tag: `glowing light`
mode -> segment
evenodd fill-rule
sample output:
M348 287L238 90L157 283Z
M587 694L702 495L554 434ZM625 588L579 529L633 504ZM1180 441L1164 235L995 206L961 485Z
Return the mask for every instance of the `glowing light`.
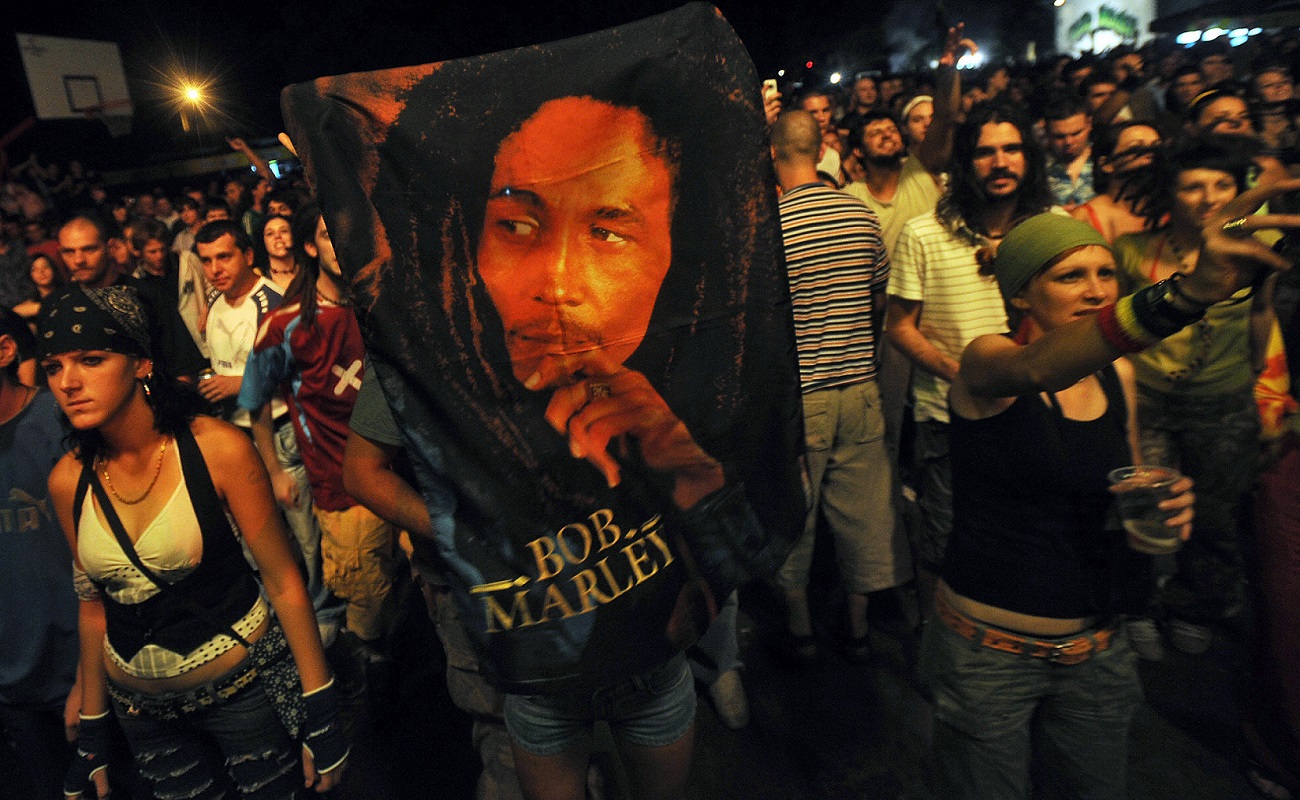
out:
M841 81L842 77L841 73L835 72L831 74L829 79L831 84L837 84Z
M779 69L777 72L778 77L784 77L785 73L785 69Z
M1053 0L1053 5L1056 7L1060 7L1064 5L1065 4L1065 0Z
M983 49L973 54L968 52L959 58L956 64L956 69L974 69L979 67L986 62Z
M1233 38L1240 38L1245 37L1249 35L1249 30L1246 28L1239 28L1231 31L1229 35Z
M1184 45L1191 45L1201 40L1201 33L1198 31L1187 31L1177 35L1175 38L1176 43Z
M169 103L180 117L183 131L190 132L196 121L210 122L210 117L220 114L213 105L217 99L212 91L213 81L197 79L190 75L180 74L172 74L166 82L167 90L170 95Z
M1230 46L1235 47L1239 46L1244 43L1248 41L1248 37L1244 35L1239 37L1234 36L1229 39Z
M1092 49L1096 52L1105 52L1123 43L1123 40L1119 35L1107 28L1103 28L1093 32L1092 43Z
M808 69L812 69L814 62L810 60L806 62L805 67Z
M1263 32L1263 29L1259 27L1254 27L1256 28L1251 28L1248 32L1248 36L1254 36L1258 35Z
M1211 41L1220 37L1226 34L1225 30L1215 27L1217 28L1211 28L1205 31L1202 35L1202 41Z

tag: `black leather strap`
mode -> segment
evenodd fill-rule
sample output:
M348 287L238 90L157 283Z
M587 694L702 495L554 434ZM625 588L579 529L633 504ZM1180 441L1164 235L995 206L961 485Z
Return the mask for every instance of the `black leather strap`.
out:
M89 473L88 481L116 539L124 553L139 572L158 587L161 592L176 600L192 614L210 625L218 632L227 633L246 648L251 648L251 644L229 625L221 622L183 593L177 592L172 585L162 580L141 561L112 503L105 492L93 469L88 465L83 470L83 481ZM215 500L215 490L207 473L203 470L208 490ZM193 436L177 437L178 446L186 438L197 449ZM200 505L195 498L195 513L200 513ZM199 514L200 524L203 525L204 514ZM221 519L224 524L224 510L220 510ZM189 487L192 494L196 487Z

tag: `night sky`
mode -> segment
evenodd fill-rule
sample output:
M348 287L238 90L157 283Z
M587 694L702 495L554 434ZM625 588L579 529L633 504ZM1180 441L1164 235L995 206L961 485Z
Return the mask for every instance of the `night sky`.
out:
M13 33L20 32L118 42L137 111L132 135L114 141L101 126L82 122L45 122L13 143L8 156L19 161L32 147L48 158L71 157L64 152L79 153L101 168L166 159L182 152L214 152L224 148L223 135L241 135L253 141L273 137L279 126L278 92L283 85L327 75L440 61L579 35L675 8L680 0L589 0L527 4L512 0L456 0L447 4L419 0L294 0L287 2L232 0L189 4L118 0L25 0L0 20L0 93L0 134L31 114L31 103ZM888 67L887 54L908 52L938 39L938 25L955 18L938 0L919 3L883 0L869 4L844 0L787 0L778 4L739 0L717 2L748 48L761 74L768 77L784 66L792 77L807 59L813 59L817 81L833 66L852 71ZM210 76L220 115L184 135L166 87L178 67L195 75ZM1000 14L982 24L976 15L962 14L978 35L997 37Z

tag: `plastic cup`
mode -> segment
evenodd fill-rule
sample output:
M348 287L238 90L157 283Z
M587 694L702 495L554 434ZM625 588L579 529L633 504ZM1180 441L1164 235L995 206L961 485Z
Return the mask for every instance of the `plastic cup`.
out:
M1178 530L1165 524L1170 513L1159 508L1159 502L1171 497L1171 487L1183 476L1175 470L1160 466L1135 465L1114 469L1107 475L1111 485L1119 488L1116 499L1130 547L1139 552L1156 555L1175 553L1183 544Z

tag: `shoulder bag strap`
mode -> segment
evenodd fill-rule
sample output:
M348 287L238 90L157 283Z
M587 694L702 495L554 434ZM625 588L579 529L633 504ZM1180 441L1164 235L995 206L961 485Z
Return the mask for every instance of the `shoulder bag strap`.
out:
M83 463L83 465L74 494L73 514L74 536L79 535L79 525L85 498L89 488L91 479L94 475L93 468L93 463Z
M176 600L185 606L187 610L222 633L227 633L246 648L252 648L251 644L230 626L213 618L209 612L189 598L177 592L174 586L163 581L141 561L116 511L95 474L91 471L90 480L91 486L118 543L132 564L163 593Z
M181 427L175 437L189 496L204 535L205 547L213 547L224 553L237 541L197 443L187 424Z

